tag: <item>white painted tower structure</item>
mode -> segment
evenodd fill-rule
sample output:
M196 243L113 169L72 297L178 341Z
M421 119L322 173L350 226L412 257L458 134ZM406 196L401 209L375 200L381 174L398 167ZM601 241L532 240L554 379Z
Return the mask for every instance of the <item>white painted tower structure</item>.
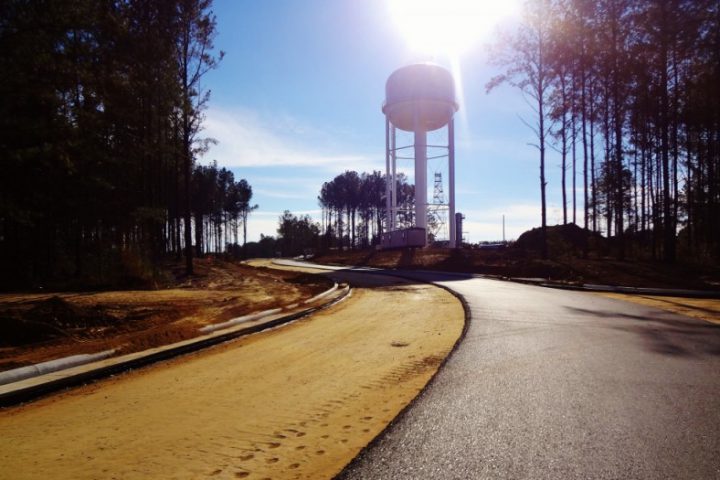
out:
M455 226L455 192L454 163L455 157L454 134L454 114L458 109L453 78L449 71L436 64L422 63L402 67L391 74L386 83L386 98L382 108L386 118L386 179L386 190L387 232L383 234L382 247L389 248L408 246L421 247L426 245L428 224L427 173L428 153L427 133L444 128L447 130L447 145L432 145L433 148L447 149L449 185L448 196L449 246L454 249L457 245ZM397 180L397 167L398 151L405 147L396 146L396 129L413 133L414 142L412 148L414 159L415 193L414 228L398 230Z

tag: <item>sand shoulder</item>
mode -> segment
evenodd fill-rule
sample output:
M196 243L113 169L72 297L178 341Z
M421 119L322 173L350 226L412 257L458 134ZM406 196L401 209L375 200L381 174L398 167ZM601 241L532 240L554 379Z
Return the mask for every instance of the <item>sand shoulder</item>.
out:
M602 295L608 297L648 306L704 320L715 324L720 325L720 299L708 299L679 297L638 295L611 293L603 293Z
M400 412L422 390L461 335L465 316L459 300L440 288L377 275L354 275L355 288L352 297L329 309L276 330L260 333L211 349L74 390L21 407L0 411L0 478L308 478L332 478Z

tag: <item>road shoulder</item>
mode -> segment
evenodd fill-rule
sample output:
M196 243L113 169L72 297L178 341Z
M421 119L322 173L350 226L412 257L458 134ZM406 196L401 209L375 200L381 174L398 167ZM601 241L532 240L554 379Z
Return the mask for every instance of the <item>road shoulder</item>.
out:
M601 293L600 295L611 298L621 300L652 307L707 321L720 326L720 299L714 299L692 298L681 297L638 295L615 293Z
M90 478L102 471L123 478L199 477L218 474L219 478L332 478L395 418L421 392L460 338L466 319L460 302L447 291L424 283L410 282L387 276L355 274L360 285L349 300L279 329L262 332L210 349L40 401L30 405L0 412L0 463L6 471L23 471L23 478Z

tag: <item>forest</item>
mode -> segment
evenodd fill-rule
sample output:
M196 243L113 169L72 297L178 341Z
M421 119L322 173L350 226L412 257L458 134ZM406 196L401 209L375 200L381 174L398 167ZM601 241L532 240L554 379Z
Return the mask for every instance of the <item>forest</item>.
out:
M378 245L385 227L386 203L385 176L379 171L357 173L351 169L346 171L323 183L317 198L321 211L321 218L319 224L306 214L298 216L287 210L278 219L277 237L261 237L260 245L250 244L251 251L265 255L279 253L286 256L294 256L312 253L322 253L332 249L361 249ZM414 186L408 183L407 178L404 173L397 173L397 185L399 213L398 225L402 228L411 226L414 201Z
M2 161L0 188L0 283L4 287L38 286L73 281L80 285L106 285L151 276L165 259L184 256L186 272L192 273L192 256L225 249L225 243L238 244L238 231L255 207L251 205L252 189L245 180L236 180L231 172L215 165L203 166L196 161L213 140L201 138L202 116L210 95L202 86L202 77L222 60L223 52L213 52L216 23L209 0L7 0L0 2L0 157Z
M628 254L642 255L672 263L680 256L701 261L720 261L720 63L720 3L715 0L531 0L525 3L524 20L516 31L504 35L494 44L493 62L505 71L487 84L488 92L504 82L520 89L535 111L535 117L525 122L535 132L540 161L540 182L543 232L546 227L546 165L548 149L555 149L561 156L563 220L613 238L620 259Z
M321 231L323 236L323 245L329 248L365 248L379 244L380 237L384 230L386 204L385 175L378 171L360 173L353 171L346 171L330 181L323 183L318 198L318 202L322 209ZM412 225L412 207L414 203L414 185L409 185L406 176L400 172L397 176L397 184L399 215L398 224L401 228Z
M6 0L0 3L0 208L0 287L42 286L71 280L79 285L109 285L153 275L166 259L184 260L186 274L193 272L193 257L226 250L245 256L246 224L253 210L251 185L226 169L197 162L214 140L202 137L202 121L211 94L203 85L203 76L220 65L224 53L215 49L216 23L211 0ZM490 60L504 72L487 83L488 92L505 83L521 90L536 114L525 122L534 131L539 157L541 223L544 232L547 224L547 166L550 149L560 158L563 223L574 223L611 239L618 258L651 258L671 263L679 259L718 263L720 254L720 2L708 0L528 0L519 27L497 38ZM319 248L359 248L375 245L383 231L385 178L381 172L362 173L347 171L323 184L318 198L323 214L317 231ZM315 232L310 219L289 216L280 220L280 240L298 229L297 237ZM411 223L413 188L402 176L398 185L401 226ZM304 249L287 238L276 246L266 238L263 249L296 253Z

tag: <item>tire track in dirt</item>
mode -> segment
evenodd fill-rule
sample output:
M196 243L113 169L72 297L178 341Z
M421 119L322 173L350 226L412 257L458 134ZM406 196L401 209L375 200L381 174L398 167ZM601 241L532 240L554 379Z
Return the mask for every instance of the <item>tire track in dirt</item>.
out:
M247 478L251 479L332 478L421 391L460 336L465 321L461 303L444 290L429 285L404 283L398 289L398 279L374 280L372 288L355 288L352 299L281 329L253 335L225 345L39 401L31 405L0 411L0 478Z

